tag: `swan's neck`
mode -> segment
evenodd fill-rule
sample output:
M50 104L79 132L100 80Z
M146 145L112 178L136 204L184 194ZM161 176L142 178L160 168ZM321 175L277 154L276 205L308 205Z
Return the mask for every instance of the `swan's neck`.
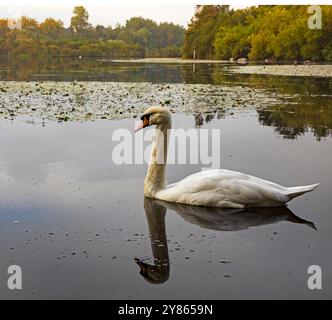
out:
M154 198L156 193L166 187L166 176L165 178L166 170L167 155L168 143L168 138L169 130L171 127L171 119L167 122L157 126L154 137L153 138L150 159L147 174L145 178L144 185L144 192L145 196L149 197Z

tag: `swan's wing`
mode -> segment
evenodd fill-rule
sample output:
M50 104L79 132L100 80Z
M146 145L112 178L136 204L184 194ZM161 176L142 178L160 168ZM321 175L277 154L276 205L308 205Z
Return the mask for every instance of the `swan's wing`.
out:
M289 200L288 196L279 189L268 183L263 183L259 181L251 180L252 179L245 180L237 178L222 180L220 184L220 189L227 197L229 201L233 201L237 203L241 203L249 205L260 205L265 206L264 204L273 202L280 203L284 203Z
M225 169L215 169L211 170L203 170L194 174L190 175L182 180L180 181L192 180L190 179L202 177L200 178L206 178L214 180L237 179L241 180L242 181L246 181L255 182L261 186L270 187L274 189L279 190L284 192L287 188L278 184L250 175L235 171L233 171Z
M158 198L162 200L197 205L202 205L222 207L264 206L287 202L289 199L285 192L286 188L277 184L245 174L233 171L225 170L205 170L189 176L175 184L171 185L163 191L158 192Z

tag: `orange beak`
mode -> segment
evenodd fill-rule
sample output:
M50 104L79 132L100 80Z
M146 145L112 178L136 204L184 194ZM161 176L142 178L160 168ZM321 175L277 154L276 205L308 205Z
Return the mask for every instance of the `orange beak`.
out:
M138 124L134 131L136 132L142 129L147 126L149 126L149 121L147 117L144 117L142 121Z

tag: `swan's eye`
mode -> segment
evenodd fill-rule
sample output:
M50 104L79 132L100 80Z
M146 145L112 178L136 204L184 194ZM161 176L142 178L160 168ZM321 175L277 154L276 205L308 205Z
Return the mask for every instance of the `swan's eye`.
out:
M144 121L144 119L149 120L149 119L152 114L151 112L150 114L146 114L142 115L140 119Z

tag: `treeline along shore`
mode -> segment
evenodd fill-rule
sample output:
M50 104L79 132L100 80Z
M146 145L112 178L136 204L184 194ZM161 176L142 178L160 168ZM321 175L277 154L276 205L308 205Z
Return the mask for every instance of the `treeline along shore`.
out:
M22 17L16 21L8 19L0 19L0 55L8 57L23 57L50 56L73 57L100 57L108 59L171 58L222 60L245 58L252 60L261 60L269 62L288 61L320 61L325 62L332 61L332 6L318 6L319 10L313 11L308 10L309 6L255 6L242 9L234 9L226 5L205 5L196 7L195 13L186 29L182 26L167 22L157 23L150 19L145 19L141 17L134 17L126 21L125 25L118 24L114 27L100 25L92 26L89 21L89 15L85 7L79 6L74 8L70 26L65 28L62 21L49 18L42 22L38 22L34 19L27 17ZM307 19L312 19L315 23L311 29Z
M187 28L184 40L183 53L184 58L192 58L194 53L198 59L229 59L248 58L252 60L283 61L305 60L320 61L332 61L332 6L319 6L315 7L282 5L272 6L257 6L236 10L224 5L211 5L207 6L197 6L195 15Z
M44 22L39 23L34 19L24 16L16 21L12 21L9 19L0 19L0 54L13 57L32 56L56 56L73 57L84 56L101 57L114 59L125 58L160 57L181 57L185 30L182 26L166 22L158 24L150 19L145 19L141 17L134 17L128 20L124 26L117 24L115 27L99 25L93 26L89 23L89 15L86 9L82 6L78 6L74 8L70 26L66 29L62 21L51 18L47 18Z

